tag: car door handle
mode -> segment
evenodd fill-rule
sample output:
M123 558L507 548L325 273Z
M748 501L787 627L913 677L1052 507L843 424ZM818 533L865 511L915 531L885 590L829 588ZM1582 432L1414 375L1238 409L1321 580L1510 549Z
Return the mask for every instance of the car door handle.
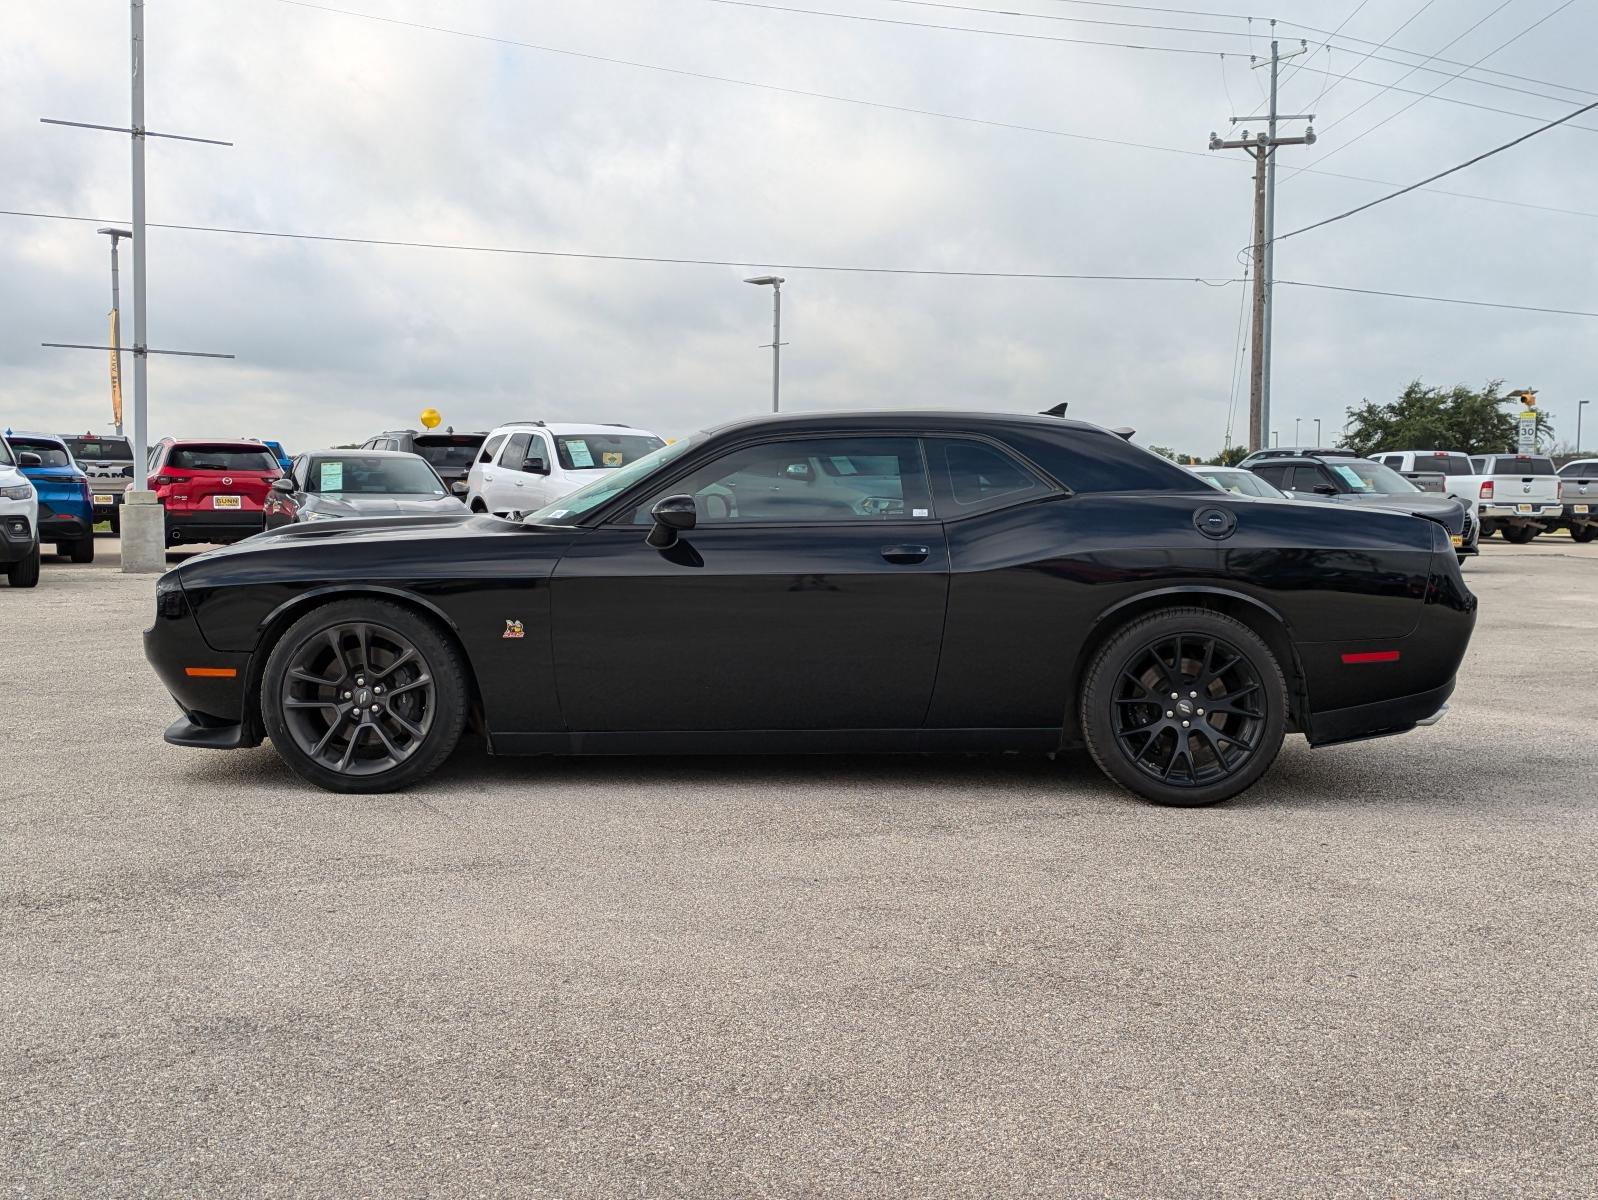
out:
M881 556L887 561L891 563L911 564L924 562L929 554L929 547L922 545L891 545L881 548Z

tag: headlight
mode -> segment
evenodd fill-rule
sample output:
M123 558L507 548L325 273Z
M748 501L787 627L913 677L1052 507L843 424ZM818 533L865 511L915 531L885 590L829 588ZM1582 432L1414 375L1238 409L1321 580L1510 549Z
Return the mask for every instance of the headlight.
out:
M28 483L15 486L0 488L0 497L10 500L16 500L25 501L31 498L33 494L33 489Z

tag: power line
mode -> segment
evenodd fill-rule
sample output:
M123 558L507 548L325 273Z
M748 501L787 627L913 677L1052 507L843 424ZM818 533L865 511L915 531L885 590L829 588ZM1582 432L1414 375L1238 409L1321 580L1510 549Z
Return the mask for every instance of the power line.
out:
M392 248L406 248L533 257L637 263L798 270L839 273L933 277L1014 279L1018 280L1195 283L1216 289L1242 282L1242 278L1211 278L1187 275L1154 275L977 271L942 269L871 267L806 263L785 263L755 259L743 260L609 254L316 234L186 224L150 222L148 228L273 239ZM1598 318L1598 313L1576 310L1383 291L1301 281L1276 280L1280 284L1326 290L1352 292L1452 304ZM40 212L0 209L1 216L103 225L126 224L113 219Z
M1194 55L1207 55L1216 51L1187 47L1178 47L1099 41L1052 35L948 25L850 13L810 9L751 0L706 0L706 2L731 7L789 13L892 26L952 31L1031 41L1097 46L1133 50ZM281 0L287 4L296 0Z
M1149 23L1118 21L1099 18L1076 17L1054 14L1024 12L948 2L950 0L882 0L882 2L917 7L974 13L995 16L1110 27L1229 37L1238 37L1238 30L1223 30Z
M1580 317L1598 318L1598 312L1515 304L1493 301L1484 301L1344 286L1278 279L1278 285L1348 293L1477 307Z
M1331 51L1330 38L1326 46L1328 71L1323 82L1322 93L1317 97L1314 108L1318 109L1328 94L1345 81L1379 50L1386 47L1392 40L1434 4L1437 0L1424 0L1423 5L1379 44L1367 52L1343 75L1333 80L1329 72Z
M783 94L981 126L1216 161L1211 153L971 116L809 90L573 50L500 36L399 19L302 0L275 0L283 4L353 18L583 60ZM1598 213L1496 197L1428 188L1439 195L1598 220ZM1304 168L1288 169L1377 186L1398 186L1392 181Z
M1354 9L1346 16L1329 37L1328 41L1335 39L1344 27L1367 6L1370 0L1361 0ZM1298 71L1309 64L1307 58L1303 64L1294 64L1289 69L1289 73L1281 82L1284 86Z
M686 257L612 254L334 235L187 224L149 222L148 228L272 239L394 248L422 249L529 257L655 264L805 270L821 272L911 276L1088 281L1151 282L1193 282L1221 288L1237 281L1231 278L1213 279L1189 275L1157 275L997 271L880 267L806 263L788 263L755 259L706 259ZM0 209L0 215L87 223L116 224L96 218L60 214Z
M1341 152L1410 110L1423 99L1429 98L1448 83L1458 79L1464 72L1463 68L1459 73L1439 83L1425 96L1412 101L1403 108L1385 118L1362 132L1354 138L1323 155L1311 165L1316 165ZM1495 55L1575 2L1575 0L1564 0L1564 2L1541 18L1531 24L1485 54L1477 62L1483 61ZM1587 111L1595 106L1590 105L1580 111ZM1562 124L1568 117L1552 124ZM1513 0L1505 0L1506 5Z
M1109 2L1109 0L1048 0L1053 3L1122 10L1163 13L1173 15L1206 17L1216 19L1231 19L1247 21L1255 19L1263 19L1256 14L1226 13L1203 10L1192 10L1155 6Z
M1344 212L1276 237L1277 242L1347 218L1408 193L1447 176L1458 172L1505 151L1560 125L1584 113L1598 108L1598 100L1563 117L1548 123L1519 137L1427 178Z

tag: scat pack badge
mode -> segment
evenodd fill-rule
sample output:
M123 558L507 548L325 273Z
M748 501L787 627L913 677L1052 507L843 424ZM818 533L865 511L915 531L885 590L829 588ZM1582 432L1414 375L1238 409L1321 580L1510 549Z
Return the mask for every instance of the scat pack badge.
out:
M507 619L502 639L521 639L525 637L525 631L522 621Z

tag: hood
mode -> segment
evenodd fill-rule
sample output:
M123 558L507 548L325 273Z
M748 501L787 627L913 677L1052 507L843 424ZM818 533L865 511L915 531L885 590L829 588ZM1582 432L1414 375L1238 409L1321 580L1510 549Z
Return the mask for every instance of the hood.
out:
M462 520L466 510L454 496L431 498L396 496L345 496L341 497L310 495L299 506L302 511L349 519L369 517L424 516L436 514Z

